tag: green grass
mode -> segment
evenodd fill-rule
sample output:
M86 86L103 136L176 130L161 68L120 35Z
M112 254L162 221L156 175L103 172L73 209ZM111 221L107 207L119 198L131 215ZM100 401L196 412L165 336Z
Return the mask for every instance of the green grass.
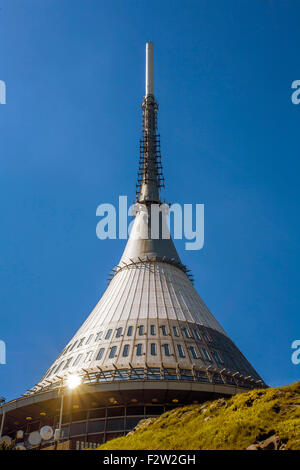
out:
M199 405L191 405L169 411L157 418L152 419L150 425L138 429L134 432L126 436L109 441L99 447L98 450L211 450L231 450L245 449L250 445L265 438L270 435L275 434L286 444L286 449L300 450L300 381L290 386L253 391L240 394L228 399L221 399Z

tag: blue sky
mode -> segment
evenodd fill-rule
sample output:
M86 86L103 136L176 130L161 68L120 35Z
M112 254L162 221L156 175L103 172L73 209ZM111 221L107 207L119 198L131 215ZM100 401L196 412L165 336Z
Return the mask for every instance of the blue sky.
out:
M119 260L125 244L123 240L100 241L96 237L96 207L103 202L116 203L119 195L128 195L129 201L134 200L141 124L141 103L144 92L144 44L151 39L155 45L155 78L156 96L160 104L159 122L166 187L163 196L170 202L205 203L205 246L200 252L185 251L183 242L176 243L181 259L193 270L196 288L215 316L267 383L274 386L299 380L300 367L291 363L291 342L300 338L299 251L299 139L300 107L291 103L291 82L300 78L300 60L297 46L300 42L299 3L291 1L189 0L137 1L121 0L0 0L0 78L7 84L7 105L0 105L1 160L0 183L1 240L0 249L0 338L7 344L7 365L0 365L0 394L9 399L19 396L36 383L81 324L106 288L108 273Z

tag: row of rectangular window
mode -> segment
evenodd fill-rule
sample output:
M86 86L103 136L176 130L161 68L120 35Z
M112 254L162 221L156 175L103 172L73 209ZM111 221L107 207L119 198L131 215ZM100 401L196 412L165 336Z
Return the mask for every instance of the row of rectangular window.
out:
M188 348L193 359L203 359L210 362L212 361L210 354L205 348L201 348L201 356L198 355L195 347L191 346ZM50 376L54 372L56 375L60 369L65 370L69 368L73 357L67 359L67 361L62 361L55 369L55 367L48 373L46 377ZM212 354L217 363L220 365L224 362L217 351L213 351ZM154 356L157 355L157 343L150 343L150 354ZM182 345L178 344L177 349L178 356L181 358L185 358L184 349ZM139 356L143 355L143 344L136 344L136 355ZM164 351L165 356L171 356L170 348L169 344L163 344L162 347ZM111 346L109 354L109 358L115 358L117 350L117 346ZM97 361L101 360L105 352L105 348L100 348L95 359ZM123 348L122 356L126 358L129 354L130 345L126 344ZM83 362L85 363L91 361L93 353L93 350L87 353L85 358ZM79 354L74 361L73 367L77 365L80 361L83 355L84 354ZM62 368L63 364L65 366Z
M78 349L80 347L84 344L85 336L78 341L69 346L62 354L66 354L67 351L70 352L75 348L76 344ZM192 338L189 329L183 326L182 331L186 338ZM201 335L197 329L192 329L194 337L201 342ZM209 334L205 332L201 332L204 339L208 342L212 342L212 338ZM138 334L141 336L145 334L144 325L140 325L138 328ZM118 338L122 336L123 327L117 328L115 337ZM109 340L112 334L113 329L108 329L105 336L105 340ZM179 337L179 332L177 326L173 326L172 329L174 336ZM128 337L132 336L133 332L133 326L129 326L127 330L127 335ZM95 342L99 341L102 337L104 331L101 331L96 335ZM168 336L165 324L160 326L163 335ZM155 325L150 325L150 334L155 335L156 330ZM86 345L90 343L94 335L90 334L86 342Z

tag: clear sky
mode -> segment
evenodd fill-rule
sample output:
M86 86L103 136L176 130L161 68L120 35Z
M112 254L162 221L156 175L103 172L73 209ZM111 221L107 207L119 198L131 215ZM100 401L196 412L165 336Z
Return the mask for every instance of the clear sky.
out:
M128 195L130 202L134 200L141 124L141 103L144 92L144 49L146 40L155 43L155 89L160 106L159 122L166 187L163 194L169 202L205 203L205 245L201 251L185 251L183 242L176 243L181 259L193 270L196 288L215 316L267 383L273 386L287 384L299 379L300 366L291 363L291 342L300 338L299 253L299 139L300 107L291 103L291 82L300 78L299 29L300 4L296 1L238 0L150 0L0 0L0 78L7 84L7 105L0 105L0 237L0 339L7 343L7 365L0 365L0 394L9 399L19 396L37 382L92 309L107 286L108 273L119 260L125 240L100 241L96 236L96 207L103 202L116 203L119 195Z

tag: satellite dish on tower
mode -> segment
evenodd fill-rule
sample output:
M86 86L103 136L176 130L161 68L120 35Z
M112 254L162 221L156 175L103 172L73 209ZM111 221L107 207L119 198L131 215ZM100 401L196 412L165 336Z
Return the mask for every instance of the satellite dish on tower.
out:
M29 436L28 440L29 442L32 446L36 446L40 444L41 442L41 436L39 432L38 431L34 431L30 433Z
M40 431L40 435L43 440L47 440L51 439L54 433L53 434L53 430L51 426L46 426L48 425L44 426L43 426Z

